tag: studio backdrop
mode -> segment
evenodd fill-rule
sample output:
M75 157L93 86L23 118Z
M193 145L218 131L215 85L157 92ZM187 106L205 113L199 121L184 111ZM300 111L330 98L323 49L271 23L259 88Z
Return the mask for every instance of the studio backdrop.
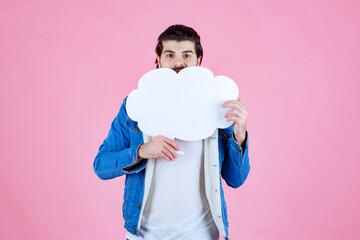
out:
M172 24L183 24L194 28L201 37L204 53L202 65L217 75L226 75L236 82L248 114L250 172L246 181L240 188L234 189L223 183L229 218L229 239L266 240L342 239L353 240L360 238L360 188L359 107L360 5L358 1L318 0L187 1L107 1L93 0L89 1L1 0L0 5L0 210L0 239L58 240L63 239L124 239L125 233L122 207L125 176L106 181L98 179L93 169L93 161L125 97L134 89L143 74L155 68L155 49L158 35Z

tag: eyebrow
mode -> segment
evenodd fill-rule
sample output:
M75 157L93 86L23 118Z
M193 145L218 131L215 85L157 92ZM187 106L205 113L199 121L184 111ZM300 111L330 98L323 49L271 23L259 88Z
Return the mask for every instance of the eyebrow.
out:
M193 51L191 50L186 50L181 53L193 53Z
M193 51L191 50L184 50L186 51L182 51L182 53L193 53ZM174 51L170 50L165 50L164 53L168 52L169 53L176 53Z

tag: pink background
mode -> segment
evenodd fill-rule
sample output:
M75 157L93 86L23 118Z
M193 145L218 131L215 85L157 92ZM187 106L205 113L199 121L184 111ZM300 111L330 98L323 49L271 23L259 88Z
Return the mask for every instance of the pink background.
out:
M125 232L123 227L122 204L124 177L102 182L93 171L92 164L99 147L106 136L125 96L137 86L138 79L146 72L154 68L156 38L169 25L180 23L193 27L201 36L204 49L203 65L216 74L229 76L237 82L248 113L251 171L245 184L238 189L224 188L228 205L231 239L281 239L360 239L359 134L359 107L360 5L358 1L322 0L180 1L49 1L1 0L0 5L0 104L1 109L0 140L0 239L123 239Z

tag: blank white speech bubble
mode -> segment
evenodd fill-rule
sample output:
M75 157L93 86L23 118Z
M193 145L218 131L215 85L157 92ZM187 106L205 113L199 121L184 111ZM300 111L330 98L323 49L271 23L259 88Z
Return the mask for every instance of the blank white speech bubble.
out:
M235 82L230 78L223 76L218 76L214 77L213 72L204 67L186 67L178 73L171 69L167 68L161 68L152 70L143 75L138 83L138 89L133 90L128 96L126 106L127 113L132 120L137 121L140 129L143 133L152 136L162 135L173 140L176 138L187 141L193 141L207 138L212 135L217 128L226 128L234 123L231 121L227 121L224 115L231 108L223 108L222 105L225 101L237 99L239 91Z

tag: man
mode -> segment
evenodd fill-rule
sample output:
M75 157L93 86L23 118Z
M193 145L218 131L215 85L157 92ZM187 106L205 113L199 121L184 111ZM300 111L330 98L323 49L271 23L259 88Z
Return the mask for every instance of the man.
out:
M93 165L96 174L102 179L109 179L126 175L124 194L123 215L125 221L126 237L131 240L140 239L155 240L162 239L219 239L219 233L228 240L228 227L227 212L221 180L221 176L229 186L236 188L242 185L246 179L250 169L248 153L248 134L246 129L247 111L240 99L224 102L223 107L232 108L223 116L230 121L234 121L233 125L225 129L218 129L209 138L197 141L190 141L172 140L160 135L155 137L149 136L141 132L136 122L130 119L126 112L126 97L118 114L112 123L108 136L100 147ZM177 72L186 67L193 66L200 66L203 54L199 35L191 28L181 25L172 25L159 36L156 51L157 56L156 63L158 68L170 68ZM183 155L176 154L177 150L182 150L187 154Z

